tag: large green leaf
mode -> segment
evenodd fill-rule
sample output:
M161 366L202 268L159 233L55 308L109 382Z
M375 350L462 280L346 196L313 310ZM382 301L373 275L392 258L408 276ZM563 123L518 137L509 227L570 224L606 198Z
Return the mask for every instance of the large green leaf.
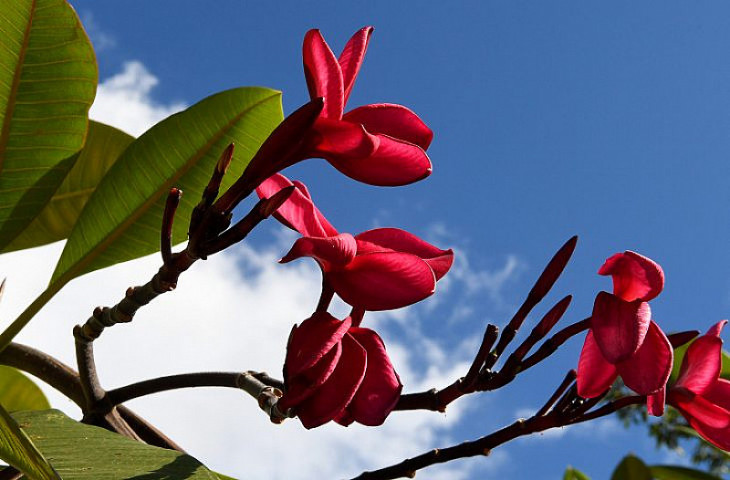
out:
M1 405L0 407L0 458L26 474L33 479L38 479L42 480L51 479L60 479L51 466L16 422Z
M25 410L45 410L50 408L48 401L39 387L30 379L16 369L8 366L0 366L0 405L10 412Z
M0 247L4 247L32 221L58 187L73 164L72 156L82 148L87 130L88 111L94 99L98 75L93 49L75 13L65 0L3 0L0 18Z
M198 480L219 480L216 475L191 456L174 451L151 446L131 440L103 429L78 423L55 409L39 412L20 412L13 415L24 431L49 460L64 480L152 480L156 479L181 480L185 479Z
M628 455L623 458L612 474L611 480L653 480L652 474L648 467L637 457L633 455Z
M190 213L199 200L221 154L229 143L236 143L235 156L221 189L227 189L243 171L258 148L283 117L280 92L260 87L241 87L216 94L157 124L130 145L108 172L89 199L70 235L48 287L0 336L1 351L49 299L73 278L88 272L158 251L162 215L167 194L174 185L185 192L179 207L173 233L173 242L185 241Z
M4 251L6 252L39 246L67 238L71 232L85 204L106 173L130 143L134 142L134 137L113 127L90 120L86 142L71 170L43 210L32 222Z
M568 467L564 473L563 480L591 480L588 476L582 472L572 467Z
M657 480L721 480L720 477L715 476L703 471L680 466L662 465L658 465L649 467L652 475Z

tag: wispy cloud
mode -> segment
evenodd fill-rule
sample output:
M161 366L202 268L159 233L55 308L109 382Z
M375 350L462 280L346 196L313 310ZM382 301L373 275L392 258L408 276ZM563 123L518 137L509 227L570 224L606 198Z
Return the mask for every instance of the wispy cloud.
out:
M91 11L86 10L81 13L83 26L87 33L97 54L105 50L115 47L117 43L115 38L110 34L102 29L97 22L95 17Z

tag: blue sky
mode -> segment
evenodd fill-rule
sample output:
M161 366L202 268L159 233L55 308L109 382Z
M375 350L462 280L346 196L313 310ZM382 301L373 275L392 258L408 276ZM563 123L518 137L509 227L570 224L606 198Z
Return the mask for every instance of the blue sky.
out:
M517 1L451 2L245 2L145 1L107 2L71 0L96 44L101 80L111 95L121 95L143 125L215 92L242 85L263 85L283 90L286 113L308 100L301 64L301 41L308 28L319 28L337 54L351 34L364 25L376 26L365 62L349 102L350 107L387 101L409 106L434 130L432 177L412 186L384 189L361 185L338 174L323 161L309 161L286 172L308 184L321 210L340 231L358 232L380 225L399 226L459 253L458 267L432 300L411 309L374 317L372 322L405 358L418 381L436 378L448 382L460 374L453 368L466 360L486 321L503 325L553 252L572 235L581 237L572 262L539 314L569 292L575 297L564 323L588 317L596 292L610 289L610 281L595 274L604 259L617 251L634 250L657 260L666 271L666 289L652 304L655 319L667 331L702 329L725 317L730 306L729 190L730 168L730 4L723 2L529 2ZM652 462L681 461L665 452L656 452L641 431L623 431L616 422L604 421L594 428L582 427L515 442L498 450L493 458L460 462L442 478L558 478L569 463L598 479L606 477L621 457L632 450ZM576 362L582 340L576 339L563 350L501 391L471 398L443 425L413 421L411 428L427 432L429 446L441 446L480 436L539 406ZM286 248L280 231L272 222L248 244L254 250L280 256ZM285 275L317 276L306 266L273 266ZM232 257L243 273L252 268L248 250ZM246 469L230 460L228 473L243 475ZM262 284L270 271L261 267L252 274ZM326 430L339 440L351 429ZM354 460L345 472L356 473L360 463Z

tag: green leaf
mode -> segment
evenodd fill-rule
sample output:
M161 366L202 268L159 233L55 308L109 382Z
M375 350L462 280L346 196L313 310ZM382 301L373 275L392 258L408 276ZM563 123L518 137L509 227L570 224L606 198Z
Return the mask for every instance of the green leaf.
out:
M39 412L21 412L13 415L24 431L53 464L63 480L147 480L160 479L181 480L185 479L198 480L218 480L217 476L192 457L175 451L155 447L131 440L100 428L82 424L72 420L56 409Z
M10 412L22 410L45 410L50 408L49 402L39 387L30 379L16 369L8 366L0 366L0 405Z
M658 465L649 467L652 475L657 480L721 480L720 477L715 476L703 471L680 466L662 465Z
M82 148L87 130L88 112L95 95L98 74L93 49L74 11L65 0L4 0L0 19L0 247L4 247L31 222L54 193L73 164L72 156Z
M590 477L578 470L572 467L568 467L564 473L563 480L590 480Z
M85 204L106 173L130 143L134 142L134 137L113 127L90 120L87 139L72 168L43 210L32 222L3 252L8 252L43 245L67 238L71 232Z
M70 235L48 288L0 335L0 351L6 347L14 337L47 302L69 281L82 274L158 251L161 221L166 197L171 187L176 186L186 192L178 208L173 231L173 240L176 244L185 240L189 218L193 208L197 204L221 154L228 144L236 143L235 157L222 184L221 191L226 190L243 171L263 141L283 118L280 92L260 87L243 87L215 94L157 124L130 145L108 172L89 199Z
M614 471L610 480L653 480L651 471L649 469L639 458L633 455L627 455L619 464Z
M0 408L0 458L12 465L33 479L61 479L28 437L21 429L18 424L7 412L1 405Z

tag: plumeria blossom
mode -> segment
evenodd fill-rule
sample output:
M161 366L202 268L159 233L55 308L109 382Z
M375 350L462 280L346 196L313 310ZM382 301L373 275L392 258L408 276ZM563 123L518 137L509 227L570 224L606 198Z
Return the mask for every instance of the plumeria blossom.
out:
M598 271L599 275L612 275L615 293L600 292L596 298L588 332L579 360L577 381L579 395L585 398L597 397L604 393L619 375L628 387L641 395L651 395L648 401L650 413L660 413L664 406L659 396L651 396L664 387L671 372L673 357L673 350L666 336L651 318L651 311L648 302L660 293L665 282L662 268L651 259L630 251L611 256Z
M667 402L678 409L692 427L705 439L719 448L730 452L730 381L719 378L722 366L722 341L719 335L727 321L723 320L711 327L707 333L693 342L686 351L677 380L668 390Z
M294 329L288 345L284 370L286 391L277 405L282 410L292 409L306 428L313 428L333 420L345 426L355 422L370 426L376 426L383 423L398 401L402 388L402 384L389 359L381 338L370 329L353 326L351 316L341 321L324 312L318 312Z
M313 203L305 186L299 182L292 182L279 173L260 184L257 193L262 198L269 198L284 188L294 185L296 189L286 202L278 209L275 215L282 223L303 235L280 261L284 263L306 256L314 258L322 269L327 284L346 302L354 307L370 311L394 309L415 303L431 295L435 289L436 282L446 274L453 262L453 251L442 250L403 230L392 228L381 228L367 231L354 236L347 233L339 233L326 219Z
M373 27L364 27L353 35L337 59L318 30L310 30L305 37L303 47L304 71L311 99L324 97L324 108L314 126L311 137L307 143L310 155L324 158L340 171L353 179L373 185L394 186L412 183L428 176L431 172L431 162L425 151L430 144L433 136L432 132L416 114L404 106L386 103L366 105L347 112L343 112L363 60Z

